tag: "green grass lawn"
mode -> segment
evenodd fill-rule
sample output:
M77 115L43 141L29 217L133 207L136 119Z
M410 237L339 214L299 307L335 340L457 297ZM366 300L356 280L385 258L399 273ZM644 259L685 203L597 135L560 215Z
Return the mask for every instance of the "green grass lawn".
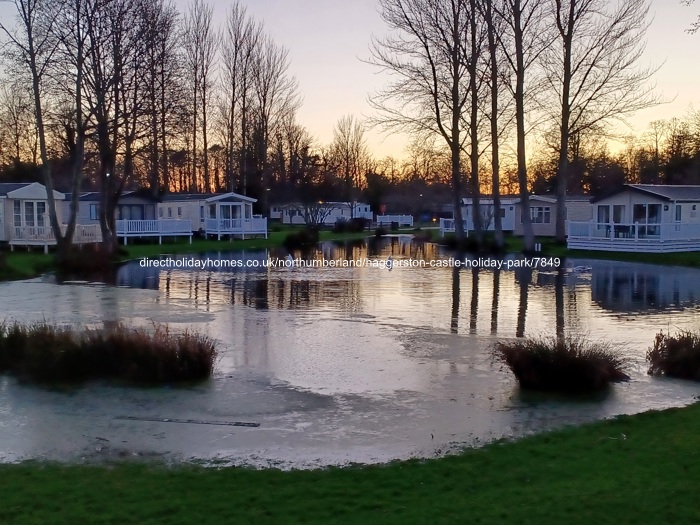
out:
M685 408L647 413L544 434L511 443L494 443L484 448L441 459L392 463L382 466L287 472L238 468L207 469L187 466L169 467L144 464L120 464L104 466L63 466L39 463L0 466L0 523L8 525L33 524L188 524L402 524L513 524L552 525L689 524L700 523L697 495L700 484L700 404Z
M277 231L270 231L267 238L257 238L242 240L232 240L194 239L191 245L187 239L177 238L163 238L163 245L156 242L131 244L124 247L125 253L119 260L124 261L146 257L156 257L162 254L174 254L199 253L238 250L253 250L281 246L287 235L291 232L300 229L293 227L284 227ZM5 252L5 266L0 265L0 281L6 280L30 278L54 269L53 255L37 251L27 251L19 249L13 252ZM373 235L370 231L358 233L334 233L330 231L320 231L320 241L337 240L351 240L360 239Z

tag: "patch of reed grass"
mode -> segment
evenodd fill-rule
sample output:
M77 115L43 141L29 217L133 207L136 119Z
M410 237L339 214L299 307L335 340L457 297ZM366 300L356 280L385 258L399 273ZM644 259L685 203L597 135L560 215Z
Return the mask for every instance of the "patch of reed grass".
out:
M650 364L648 374L658 376L665 376L700 381L700 333L685 330L681 330L675 334L660 332L656 335L653 346L647 351L647 359Z
M168 384L206 379L212 374L217 355L216 345L211 338L193 332L171 333L167 326L155 324L152 331L141 328L130 328L121 324L105 329L80 329L72 327L61 327L44 322L27 325L0 323L0 371L14 374L25 380L43 383L76 383L100 379L113 379L142 384Z
M591 392L607 387L613 382L629 380L629 376L624 371L626 362L608 342L591 342L582 337L537 337L496 343L493 351L495 358L509 367L523 389L563 392Z

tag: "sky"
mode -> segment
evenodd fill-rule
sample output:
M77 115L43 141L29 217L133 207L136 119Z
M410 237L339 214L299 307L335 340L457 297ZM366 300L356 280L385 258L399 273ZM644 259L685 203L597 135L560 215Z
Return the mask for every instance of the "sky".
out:
M291 63L290 72L297 77L304 102L297 116L321 145L330 142L334 125L343 115L368 116L373 113L367 101L369 95L384 85L388 79L375 67L362 61L370 56L369 48L372 36L381 36L387 32L380 16L378 0L243 0L250 15L264 22L267 30L278 43L288 48ZM652 0L650 24L643 64L661 66L655 77L656 91L669 103L642 111L629 120L632 129L620 128L620 133L644 132L651 120L684 116L691 106L700 111L700 33L690 36L685 31L700 12L700 2L690 7L681 4L681 0ZM386 137L377 130L369 130L366 135L371 151L379 157L390 155L401 158L408 138L395 134ZM208 0L214 9L216 23L224 23L230 0ZM182 13L187 9L190 0L173 0ZM6 13L9 6L1 6L0 15Z
M372 36L381 36L386 33L386 27L380 18L378 0L249 0L246 4L250 14L263 22L275 40L289 49L291 64L290 70L298 79L304 102L298 118L322 144L330 141L334 124L343 115L369 116L373 113L367 101L369 95L384 85L387 79L373 66L362 61L370 56L369 48ZM700 33L691 35L684 32L700 12L700 4L685 6L678 0L651 0L651 18L643 64L661 67L655 76L656 92L669 103L640 112L628 120L629 126L618 127L621 134L645 132L649 122L658 119L684 116L691 106L700 111ZM408 138L395 134L387 136L375 129L366 133L370 149L378 156L391 155L401 158ZM229 4L228 0L210 0L217 20L223 20ZM188 0L175 0L182 12L187 8Z

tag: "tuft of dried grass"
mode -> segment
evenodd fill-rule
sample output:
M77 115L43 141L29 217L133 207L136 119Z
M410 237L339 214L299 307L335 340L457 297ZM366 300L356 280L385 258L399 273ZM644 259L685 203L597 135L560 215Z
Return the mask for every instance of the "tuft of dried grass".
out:
M624 371L626 360L620 356L609 343L589 341L580 336L560 338L552 337L537 337L496 343L493 350L495 358L509 367L523 389L565 392L591 392L607 387L610 383L629 380L629 376Z
M654 343L647 353L647 360L651 363L648 371L649 375L672 377L700 381L700 334L685 330L681 330L674 335L660 331L655 337Z
M205 379L211 376L217 356L216 343L209 337L188 331L175 334L165 325L154 325L152 332L143 328L130 328L121 324L105 329L79 329L72 327L60 327L43 322L29 325L0 323L0 372L14 373L24 379L44 383L73 383L96 379L116 379L145 384L166 384Z

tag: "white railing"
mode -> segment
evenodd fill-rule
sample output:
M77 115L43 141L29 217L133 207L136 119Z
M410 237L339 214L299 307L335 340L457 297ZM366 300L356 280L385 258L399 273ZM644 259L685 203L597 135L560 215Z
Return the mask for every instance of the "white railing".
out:
M251 218L225 219L206 219L206 233L229 234L267 234L267 218L263 217L255 217Z
M48 243L55 243L55 237L52 228L49 226L13 226L11 233L11 241L22 241Z
M17 244L27 243L31 244L52 245L57 243L51 226L12 226L11 231L10 243ZM99 224L83 225L76 223L73 238L73 244L84 244L101 242L102 238L101 232ZM67 225L62 223L61 228L62 235L65 235Z
M117 220L116 223L117 236L156 236L179 235L191 235L192 231L192 226L191 221L187 220L165 219L158 219L154 220Z
M569 221L567 225L568 238L573 239L608 240L612 242L657 241L661 242L672 240L700 240L700 223L600 223L593 221L583 222Z
M400 226L413 226L413 215L378 215L376 221L378 225L396 223Z
M102 241L102 234L99 224L83 225L77 224L74 231L73 242L75 244L81 244L98 243ZM64 232L68 225L62 225L62 229Z
M440 218L440 233L443 237L446 233L455 233L455 220L452 218ZM463 225L464 233L467 234L469 230L467 220L463 218Z

